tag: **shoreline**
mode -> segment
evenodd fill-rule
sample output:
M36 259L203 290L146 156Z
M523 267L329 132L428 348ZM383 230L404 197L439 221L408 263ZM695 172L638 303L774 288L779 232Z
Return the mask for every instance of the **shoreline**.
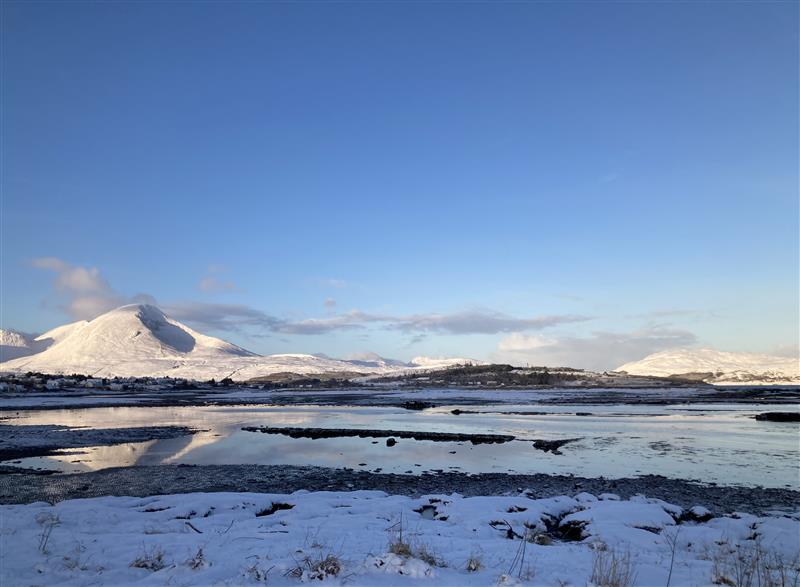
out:
M421 402L433 407L521 404L540 405L662 405L727 403L740 405L767 404L782 406L800 403L800 386L712 387L633 388L629 387L547 387L506 388L464 387L453 388L365 387L302 390L295 389L263 390L236 387L217 389L170 390L139 392L88 392L84 390L67 390L27 393L0 393L0 420L15 412L38 410L63 410L120 407L185 407L273 405L282 406L301 405L404 408L414 410L413 402Z
M614 493L626 498L640 494L670 502L685 508L701 505L717 515L736 512L760 513L778 510L794 512L800 510L800 491L790 489L715 485L692 480L674 479L653 475L615 479L539 474L527 475L499 473L472 474L448 472L416 476L307 466L279 465L157 465L113 468L83 473L44 475L23 469L0 475L0 504L22 504L40 501L54 503L69 499L109 496L130 496L137 497L204 492L292 493L296 491L338 491L379 490L390 494L414 496L457 493L466 496L525 494L539 499L585 492L595 494Z

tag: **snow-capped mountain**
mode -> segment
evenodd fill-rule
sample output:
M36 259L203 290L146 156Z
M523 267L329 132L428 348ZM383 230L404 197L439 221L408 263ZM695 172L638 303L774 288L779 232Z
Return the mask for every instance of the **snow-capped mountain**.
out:
M627 363L617 368L617 371L624 371L633 375L658 376L668 376L692 374L706 374L700 378L707 383L724 384L744 383L749 384L800 384L800 360L796 357L784 357L745 353L724 352L711 349L673 349L652 354L639 361Z
M0 329L0 361L5 361L33 354L41 350L35 342L35 336L13 330L4 329Z
M79 322L59 327L35 338L11 331L3 331L2 345L23 350L14 356L3 354L4 362L0 363L0 371L34 372L131 377L156 376L180 377L199 380L230 378L242 381L277 373L316 374L322 373L375 374L391 373L414 367L432 368L451 364L442 359L417 358L409 364L380 357L373 354L359 356L351 360L340 360L321 355L299 354L282 354L261 356L223 340L202 334L167 316L154 305L132 304L115 309L88 322Z
M0 363L14 359L39 353L61 340L78 328L86 324L86 320L59 326L41 335L30 334L8 329L0 329Z

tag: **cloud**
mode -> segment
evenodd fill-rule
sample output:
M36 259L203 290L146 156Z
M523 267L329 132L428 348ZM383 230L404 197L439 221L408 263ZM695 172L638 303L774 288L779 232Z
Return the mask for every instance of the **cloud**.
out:
M800 344L796 343L791 343L787 344L779 345L774 349L773 354L776 356L791 357L795 357L800 358Z
M343 314L341 314L329 317L308 319L297 321L283 321L278 327L277 331L287 334L311 335L318 334L323 334L335 331L361 329L366 327L368 323L383 321L381 317L372 315L356 310Z
M253 328L271 331L276 331L282 320L246 305L236 304L225 304L194 302L182 302L184 303L167 304L162 308L167 315L179 321L186 322L200 329L206 329L222 331L239 331L249 328Z
M627 315L626 318L662 319L671 318L684 318L696 320L708 320L720 317L717 313L711 310L704 310L677 308L669 308L667 309L662 309L636 314Z
M638 360L650 354L670 348L689 346L697 342L695 335L687 331L655 326L628 333L596 332L587 337L575 337L553 338L515 333L503 338L498 344L497 351L492 355L492 360L520 365L524 364L555 367L560 366L578 367L594 370L610 370L628 362Z
M54 286L62 300L61 306L74 320L91 319L104 312L108 311L125 303L125 299L117 294L100 274L99 270L95 267L85 267L72 265L60 259L54 257L34 258L31 263L34 267L56 273Z
M371 325L415 335L415 340L428 333L461 335L472 334L493 334L524 330L537 330L560 324L586 320L587 318L579 316L547 316L527 318L519 318L486 310L477 310L448 314L418 314L406 316L375 314L354 310L321 318L311 318L300 320L291 320L277 317L244 305L186 302L165 306L165 311L176 319L185 321L200 328L219 330L239 331L250 328L260 329L276 333L295 335L317 335L341 331L361 330Z
M319 284L324 287L329 287L339 289L345 288L348 284L345 280L336 278L324 278L319 280Z
M472 310L448 314L417 314L405 317L393 318L388 318L389 327L406 332L427 332L458 335L467 334L493 334L518 331L537 330L562 324L584 321L590 319L584 316L568 315L546 316L523 318L515 317L488 310Z
M372 314L357 310L324 318L315 318L298 321L280 321L276 327L277 331L289 334L321 334L335 331L361 329L371 324L377 324L384 328L411 334L422 334L429 333L463 335L470 334L494 334L522 330L536 330L560 324L585 320L588 318L577 316L548 316L529 318L518 318L495 312L484 310L467 311L450 314L418 314L403 316Z
M412 335L412 341L421 341L423 336L431 334L463 335L474 334L492 334L533 331L563 324L589 320L583 316L569 315L518 317L486 309L473 309L450 313L421 313L408 315L374 314L355 309L345 313L332 313L326 317L295 320L281 318L243 304L206 303L189 301L163 305L164 311L177 320L186 322L202 330L246 332L252 335L258 331L294 335L317 335L340 331L362 330L371 325ZM55 257L33 259L33 266L56 273L54 285L58 293L64 300L64 308L73 319L91 319L102 313L127 303L157 303L151 295L139 294L132 298L116 293L95 267L75 266ZM199 283L203 291L217 291L221 289L235 289L234 284L219 280L215 275L226 270L223 266L209 266L209 274ZM334 298L327 298L324 305L332 312L336 306ZM341 280L327 280L333 282L344 284Z
M236 285L231 281L222 281L212 275L202 277L197 287L202 291L207 292L232 291L237 289Z
M219 264L211 264L207 269L207 274L202 278L198 284L198 287L201 291L208 292L233 291L237 289L236 285L233 281L220 279L217 274L223 273L227 271L227 267Z

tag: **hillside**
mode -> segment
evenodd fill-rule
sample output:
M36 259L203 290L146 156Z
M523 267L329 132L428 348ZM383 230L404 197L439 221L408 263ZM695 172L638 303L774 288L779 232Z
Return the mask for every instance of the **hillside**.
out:
M698 380L716 384L800 384L800 361L795 357L781 357L757 354L725 352L711 349L673 349L652 354L639 361L627 363L617 368L617 371L623 371L633 375L668 377L689 375Z
M292 373L304 375L326 373L381 374L416 368L448 364L448 360L420 357L409 363L387 359L370 353L347 360L334 359L323 355L299 354L281 354L261 356L223 340L202 334L167 316L158 308L152 305L132 304L115 309L88 322L82 321L55 328L36 338L11 331L3 331L3 349L11 349L8 354L4 351L0 371L23 372L32 371L57 374L79 374L107 377L117 376L130 377L163 376L201 380L230 378L244 381L279 373Z

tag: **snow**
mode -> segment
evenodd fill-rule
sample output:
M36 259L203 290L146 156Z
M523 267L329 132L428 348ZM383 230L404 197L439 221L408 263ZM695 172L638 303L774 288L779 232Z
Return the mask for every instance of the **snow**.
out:
M122 307L102 315L90 322L75 323L57 328L46 333L37 340L53 342L44 349L34 349L30 340L4 333L4 344L7 339L17 345L26 344L30 355L0 364L0 370L15 371L36 371L67 374L78 373L100 376L120 376L124 377L155 376L185 377L199 379L222 378L236 375L240 380L278 372L315 373L330 371L353 371L356 367L348 362L300 354L291 354L262 357L223 340L201 334L167 316L155 306L134 304ZM368 368L360 370L376 371Z
M85 320L81 320L71 323L70 323L56 327L38 336L35 340L48 343L49 346L58 342L80 329L89 322Z
M7 329L0 329L0 361L12 360L21 357L28 356L40 351L34 339L33 335Z
M594 560L628 552L637 585L665 585L672 565L671 585L708 585L733 570L734 558L760 551L762 559L787 564L800 552L800 517L799 513L761 517L744 514L715 518L706 523L676 522L681 508L640 496L630 500L557 498L531 499L524 494L465 498L457 494L414 497L391 495L377 491L329 492L297 492L290 495L247 493L202 493L145 497L108 497L0 507L1 585L54 585L294 585L322 580L328 585L378 586L389 585L589 585ZM580 522L587 536L579 541L560 540L556 528Z
M800 384L800 359L796 357L783 357L758 354L724 352L711 349L672 349L652 354L639 361L628 363L618 367L616 371L624 371L631 375L654 376L668 376L692 373L712 373L716 375L705 379L709 383L785 383Z
M480 365L485 363L472 359L460 357L449 358L445 357L437 357L415 356L410 362L411 365L425 369L437 369L459 365L471 364L476 365Z
M79 321L55 328L41 335L30 334L8 329L0 329L0 362L7 361L40 353L87 323L86 321Z
M418 368L439 368L453 364L468 362L468 359L432 359L419 356L410 363L384 359L373 354L363 355L350 360L341 360L319 355L293 353L261 356L220 339L202 334L167 316L157 307L144 304L131 304L115 309L88 322L82 321L55 328L36 338L7 330L0 331L2 351L0 371L20 372L33 371L56 374L82 374L100 377L168 377L201 380L231 378L242 381L279 373L294 373L304 375L328 373L390 374Z

